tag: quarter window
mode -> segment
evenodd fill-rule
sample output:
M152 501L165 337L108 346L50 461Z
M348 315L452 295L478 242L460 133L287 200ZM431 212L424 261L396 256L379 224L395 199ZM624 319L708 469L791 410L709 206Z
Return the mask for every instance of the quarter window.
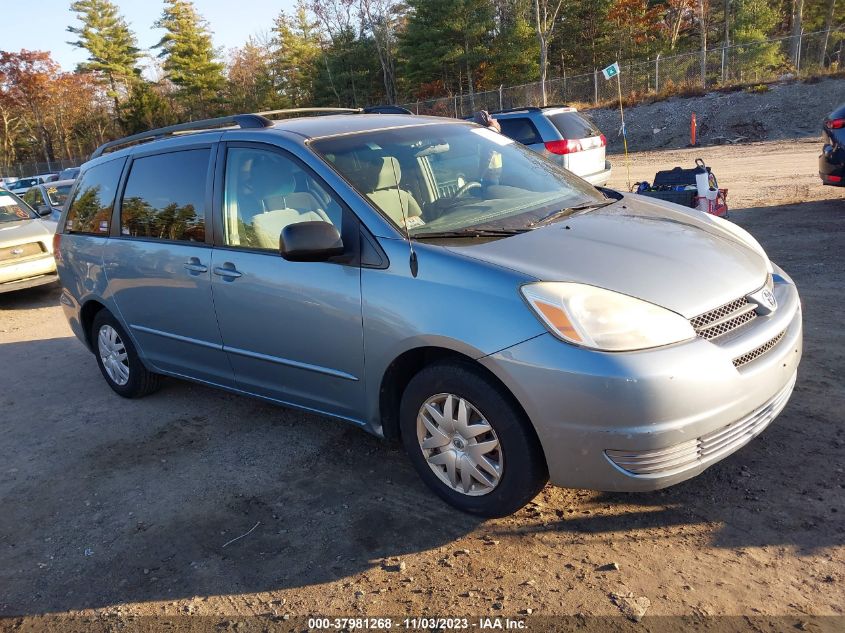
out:
M121 234L126 236L177 241L205 242L205 199L210 150L203 148L142 157L133 160L121 203Z
M498 120L503 134L515 140L520 143L527 145L542 143L542 139L533 123L528 118L503 118Z
M342 208L328 191L308 172L291 159L277 152L252 148L232 147L227 152L224 206L224 245L246 248L278 251L280 232L287 225L300 222L319 221L331 223L342 233Z
M81 233L101 235L108 235L110 227L113 207L117 186L126 159L118 159L91 167L85 171L77 188L68 212L65 228L66 233Z

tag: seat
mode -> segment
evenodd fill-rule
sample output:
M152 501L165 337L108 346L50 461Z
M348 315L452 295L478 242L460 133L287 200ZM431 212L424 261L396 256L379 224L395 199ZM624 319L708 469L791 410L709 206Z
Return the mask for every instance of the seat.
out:
M405 227L403 213L408 218L418 217L422 215L421 207L410 192L399 188L401 180L401 168L397 159L390 156L377 158L373 169L369 170L367 177L369 181L367 197L374 203L400 227Z
M260 195L256 196L259 212L252 215L251 222L258 248L278 249L280 232L290 224L308 221L322 221L330 223L330 219L314 196L307 192L295 192L295 179L290 170L269 161L263 161L254 167L251 181L261 187ZM246 223L247 218L241 216Z

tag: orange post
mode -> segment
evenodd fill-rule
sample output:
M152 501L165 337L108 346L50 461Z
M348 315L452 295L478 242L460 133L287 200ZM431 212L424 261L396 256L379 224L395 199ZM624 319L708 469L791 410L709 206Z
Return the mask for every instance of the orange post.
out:
M694 111L691 116L691 120L690 129L691 140L690 145L695 146L697 145L697 141L696 137L697 133L697 128L696 115Z

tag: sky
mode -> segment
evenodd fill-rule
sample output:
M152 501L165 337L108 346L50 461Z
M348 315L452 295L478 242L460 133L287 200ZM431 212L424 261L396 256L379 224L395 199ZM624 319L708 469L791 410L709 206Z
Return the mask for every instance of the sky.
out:
M9 51L30 50L48 50L65 71L71 71L86 58L85 51L67 44L74 36L66 31L67 26L79 23L69 9L72 0L0 0L0 22L3 26L0 49ZM295 0L193 0L198 11L207 21L212 32L215 48L230 49L242 45L249 36L269 31L280 10L291 11ZM135 33L140 48L148 49L160 40L162 31L151 26L162 14L162 0L113 0Z

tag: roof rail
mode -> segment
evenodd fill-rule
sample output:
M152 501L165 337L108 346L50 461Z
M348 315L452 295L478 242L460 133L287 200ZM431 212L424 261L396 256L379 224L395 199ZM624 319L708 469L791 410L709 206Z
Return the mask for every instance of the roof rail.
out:
M251 129L272 127L273 123L269 116L284 114L320 113L324 114L339 113L360 113L361 109L345 108L293 108L227 116L188 122L155 129L110 141L99 146L92 154L90 159L95 159L108 150L126 145L149 140L153 140L186 132L212 130L220 128L236 126L243 129Z
M491 111L488 113L492 115L498 114L502 114L514 112L527 111L540 111L542 108L535 106L525 106L521 107L517 107Z

